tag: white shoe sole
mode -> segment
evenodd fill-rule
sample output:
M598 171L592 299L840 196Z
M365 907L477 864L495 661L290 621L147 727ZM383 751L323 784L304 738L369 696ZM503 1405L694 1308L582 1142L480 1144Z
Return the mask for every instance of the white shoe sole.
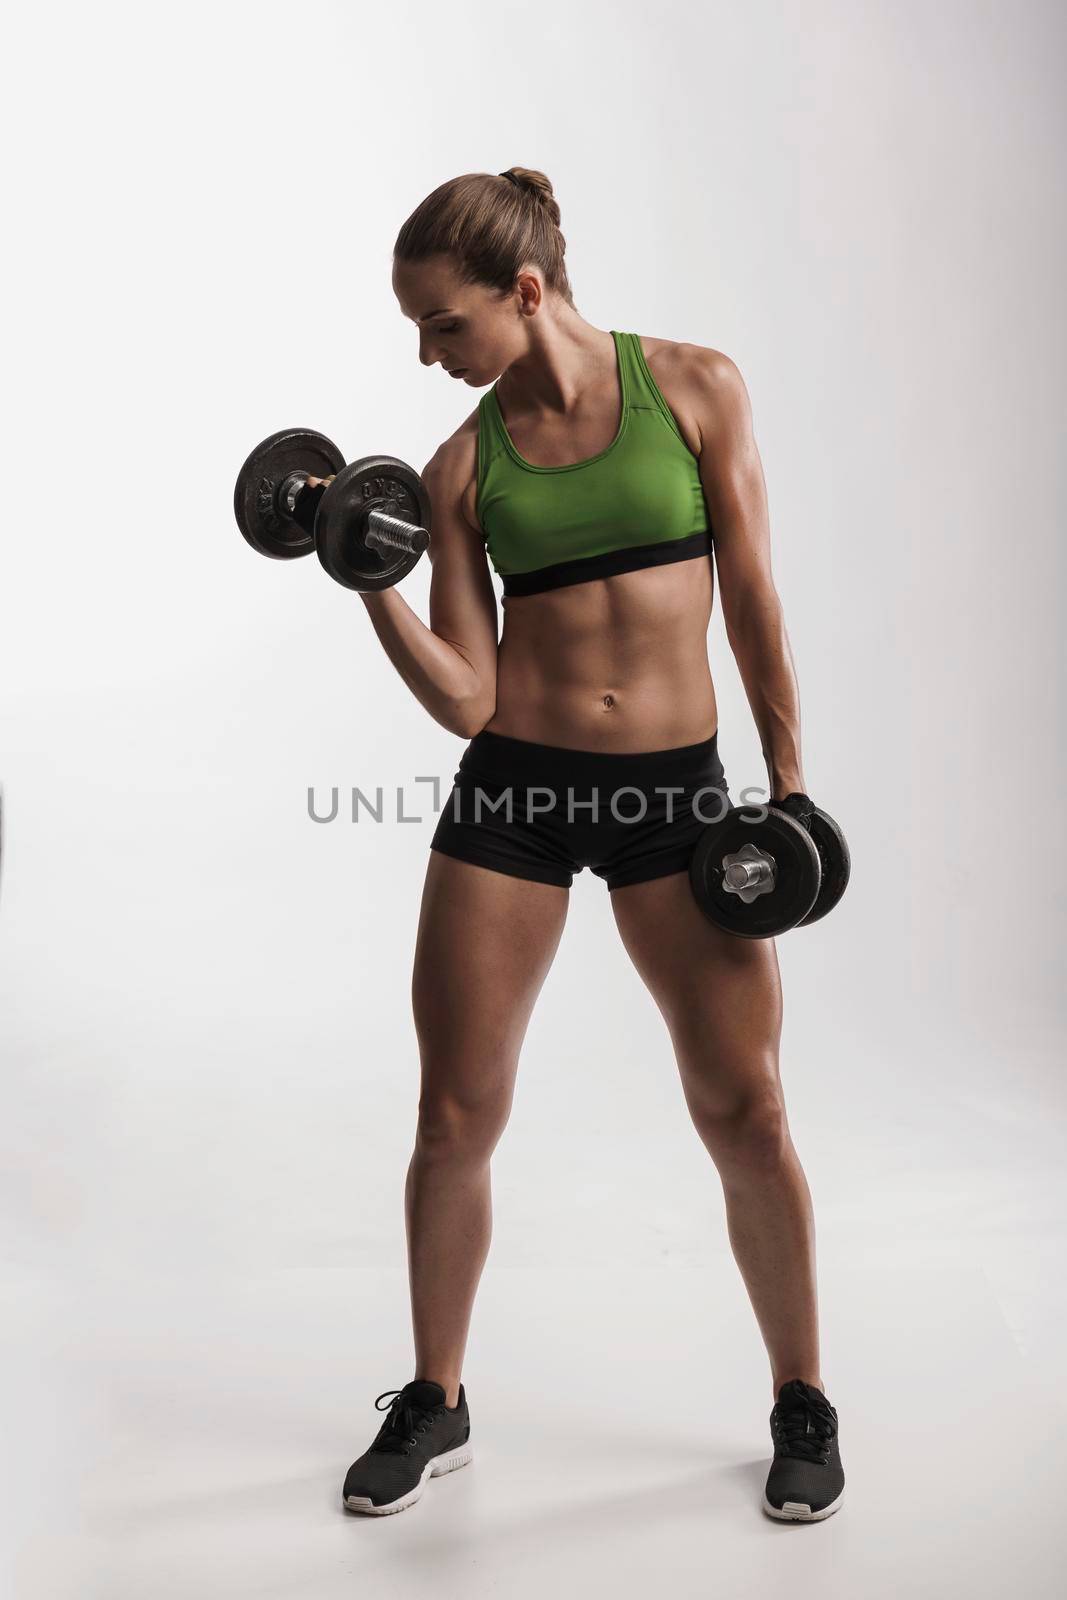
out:
M763 1510L775 1519L791 1521L815 1521L824 1519L839 1509L843 1501L843 1489L836 1499L814 1513L807 1503L786 1500L781 1508L774 1507L764 1494L763 1501Z
M418 1481L409 1492L392 1502L378 1505L372 1503L369 1497L350 1495L345 1497L344 1503L349 1509L372 1515L386 1515L401 1511L412 1505L420 1499L428 1478L441 1476L467 1464L472 1460L472 1450L469 1442L446 1453L428 1460Z

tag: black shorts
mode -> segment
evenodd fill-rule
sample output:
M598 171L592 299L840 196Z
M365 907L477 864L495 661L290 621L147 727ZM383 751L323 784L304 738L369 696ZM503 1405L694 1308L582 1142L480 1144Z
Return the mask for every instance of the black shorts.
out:
M730 803L715 735L696 744L644 753L602 753L546 745L482 730L468 743L431 841L431 848L465 861L529 880L569 887L575 873L588 866L611 890L684 870L703 826L720 818Z

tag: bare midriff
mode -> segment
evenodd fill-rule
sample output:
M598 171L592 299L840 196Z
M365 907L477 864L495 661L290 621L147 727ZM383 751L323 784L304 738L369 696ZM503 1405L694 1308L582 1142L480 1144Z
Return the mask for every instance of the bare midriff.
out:
M633 753L667 749L702 742L717 731L717 706L706 647L713 597L712 560L706 555L523 596L503 597L503 627L498 647L496 709L486 728L495 733L555 746L600 752Z

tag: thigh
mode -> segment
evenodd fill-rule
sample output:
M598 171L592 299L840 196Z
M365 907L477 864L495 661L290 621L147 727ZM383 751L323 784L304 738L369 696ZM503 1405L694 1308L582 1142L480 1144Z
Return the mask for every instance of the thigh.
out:
M452 1105L462 1111L510 1107L519 1053L533 1007L558 948L567 916L569 889L516 877L430 850L423 891L412 978L413 1012L422 1066L421 1104Z
M728 1118L748 1109L765 1097L780 1095L778 1055L782 1016L780 974L773 940L748 940L720 931L699 911L686 871L611 890L611 907L627 953L665 1019L672 1039L687 1101L695 1117Z

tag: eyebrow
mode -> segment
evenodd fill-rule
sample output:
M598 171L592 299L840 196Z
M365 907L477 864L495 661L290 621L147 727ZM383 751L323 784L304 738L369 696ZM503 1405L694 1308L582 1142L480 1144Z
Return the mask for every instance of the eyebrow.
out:
M416 319L417 322L423 322L432 319L433 317L450 313L450 308L439 308L439 309L428 312Z

